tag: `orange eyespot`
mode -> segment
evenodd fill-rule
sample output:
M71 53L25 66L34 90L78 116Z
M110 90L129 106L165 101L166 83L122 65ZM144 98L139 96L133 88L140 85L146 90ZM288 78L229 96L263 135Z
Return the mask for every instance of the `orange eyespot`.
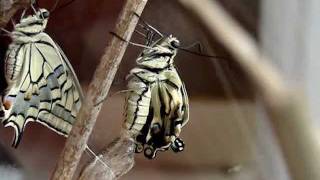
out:
M5 109L6 110L10 109L12 106L12 102L5 100L3 103L3 105Z

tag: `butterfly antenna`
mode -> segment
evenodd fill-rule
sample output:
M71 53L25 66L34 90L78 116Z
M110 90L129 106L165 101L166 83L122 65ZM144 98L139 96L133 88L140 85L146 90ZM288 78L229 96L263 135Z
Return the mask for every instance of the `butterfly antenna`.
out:
M10 18L11 23L14 28L16 24L16 23L13 18Z
M34 7L35 1L30 3L32 4L30 6L34 13L36 14L37 12L36 8Z
M126 40L117 34L113 32L110 32L110 34L111 34L123 41L128 43L129 44L134 46L141 47L148 49L154 49L152 47L141 44L136 43Z
M154 36L155 38L155 33L153 31L149 31L147 34L146 42L147 40L146 44L147 46L151 46L151 45L153 42Z
M227 59L226 57L213 55L205 54L197 52L192 51L188 49L182 48L178 48L178 49L186 52L192 54L199 56L210 58L218 59L222 59L226 60Z
M138 25L143 27L141 28L147 31L147 34L142 33L141 31L135 30L133 31L135 32L142 36L143 36L146 41L146 44L144 45L150 46L152 44L155 34L156 33L143 25L139 23Z
M23 19L26 13L27 9L25 8L22 13L20 19L20 20Z
M199 48L197 49L199 53L202 53L203 52L203 48L201 43L199 41L195 41L197 42L192 43L189 45L182 47L181 48L190 50L191 48L195 47Z
M56 0L50 11L52 13L57 7L60 1L61 0Z
M0 28L0 30L8 34L4 34L8 36L12 35L12 32L9 31L3 28Z
M71 0L66 3L61 5L62 6L56 7L58 6L58 2L55 8L54 6L50 12L52 13L62 9L68 6L77 0ZM56 0L58 1L60 0Z
M135 12L133 12L134 15L138 17L141 22L146 26L153 30L155 32L162 37L164 37L164 35L159 31L144 20L140 15Z
M227 58L220 56L211 55L205 54L203 52L202 44L198 41L195 42L189 45L182 47L178 47L178 49L188 53L193 54L199 56L211 58L220 59L227 59ZM198 47L198 51L200 52L196 52L191 50L190 49L197 46Z
M144 37L144 38L148 38L147 37L144 33L140 32L142 31L134 30L134 32Z

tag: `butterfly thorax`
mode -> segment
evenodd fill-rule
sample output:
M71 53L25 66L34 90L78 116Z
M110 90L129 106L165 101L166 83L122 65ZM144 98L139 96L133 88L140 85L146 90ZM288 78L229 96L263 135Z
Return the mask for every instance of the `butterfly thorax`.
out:
M127 77L127 80L129 80L133 75L139 77L139 78L144 80L147 83L151 84L157 82L162 82L172 78L174 79L173 82L176 86L181 86L181 81L179 77L177 76L178 74L174 66L172 64L171 66L160 71L155 72L144 68L137 67L132 69Z
M20 80L16 78L21 77L20 74L23 70L24 56L26 53L30 55L30 52L26 52L29 47L38 42L46 42L51 41L51 38L44 32L37 33L36 35L30 36L22 35L20 32L17 31L13 32L16 36L12 36L12 42L9 46L6 54L5 63L5 77L10 89L10 84L14 83L18 80ZM35 49L36 45L34 45Z
M50 39L48 35L44 32L46 27L49 15L49 12L45 9L40 9L36 14L25 17L21 19L19 23L15 25L14 29L11 34L12 42L8 48L5 61L5 76L9 87L18 80L20 80L16 78L21 77L20 73L24 70L22 69L24 61L24 54L31 52L26 52L26 50L30 44L45 40Z
M173 66L174 57L175 57L177 53L177 49L179 42L176 38L172 36L167 36L169 37L165 37L161 38L153 44L150 48L146 48L140 55L137 59L136 61L138 66L156 71L162 70Z
M11 38L13 42L13 43L18 44L23 44L37 42L41 40L41 34L43 34L43 32L40 32L31 36L28 36L23 33L17 31L13 31L15 32L12 32Z
M14 43L24 43L35 42L39 40L39 34L43 33L46 27L48 20L49 16L49 12L45 9L40 9L40 11L33 15L30 15L26 17L21 19L19 23L15 25L14 29L11 35L11 37Z

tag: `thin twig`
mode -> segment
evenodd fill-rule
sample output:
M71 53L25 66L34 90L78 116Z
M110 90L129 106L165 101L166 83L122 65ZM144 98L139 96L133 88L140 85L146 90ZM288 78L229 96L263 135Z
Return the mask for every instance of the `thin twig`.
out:
M8 0L0 0L0 28L4 28L10 20L15 13L20 9L29 6L31 1L29 0L16 0L12 1Z
M58 180L63 179L72 179L82 154L86 147L87 141L91 133L96 121L98 115L103 103L97 104L107 96L109 90L117 70L128 44L116 37L112 37L108 46L106 47L105 52L95 72L91 82L84 102L77 117L77 119L67 140L64 148L52 177L52 179ZM130 39L133 32L138 21L138 18L133 15L134 12L141 14L148 0L127 0L118 19L114 32L128 40Z
M313 125L308 116L308 112L304 95L300 92L288 89L288 87L283 80L280 73L268 62L272 62L261 54L257 44L223 9L219 4L211 0L178 0L182 5L191 12L194 16L208 32L209 38L213 39L216 38L227 47L234 56L237 64L239 64L255 86L256 93L261 97L276 133L292 177L294 180L311 180L320 179L320 147L318 130Z

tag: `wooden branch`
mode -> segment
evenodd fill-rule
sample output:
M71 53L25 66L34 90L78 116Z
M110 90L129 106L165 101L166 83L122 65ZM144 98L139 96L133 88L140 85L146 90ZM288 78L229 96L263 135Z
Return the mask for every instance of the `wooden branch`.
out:
M102 105L101 101L107 96L109 90L117 70L128 44L116 37L112 37L110 44L106 47L105 52L95 72L91 82L84 102L77 117L77 119L67 140L59 161L53 174L52 179L58 180L63 179L72 179L74 173L78 164L82 154L86 147L87 141L91 133ZM125 39L130 39L133 32L138 21L138 18L132 14L134 13L141 14L148 0L126 0L117 22L114 32Z
M281 74L268 62L272 62L261 54L255 41L225 12L221 6L214 1L210 0L178 0L182 5L191 12L194 17L200 22L204 29L206 29L211 40L215 38L219 39L229 50L236 58L237 63L241 66L243 71L247 74L254 85L257 93L262 99L273 126L278 137L279 142L286 160L292 178L296 180L311 180L320 179L320 147L318 129L315 128L309 118L304 96L301 92L290 90L281 78Z
M29 0L15 0L12 2L11 2L8 0L0 0L0 28L1 28L5 27L10 20L13 15L20 9L29 6L31 1Z

